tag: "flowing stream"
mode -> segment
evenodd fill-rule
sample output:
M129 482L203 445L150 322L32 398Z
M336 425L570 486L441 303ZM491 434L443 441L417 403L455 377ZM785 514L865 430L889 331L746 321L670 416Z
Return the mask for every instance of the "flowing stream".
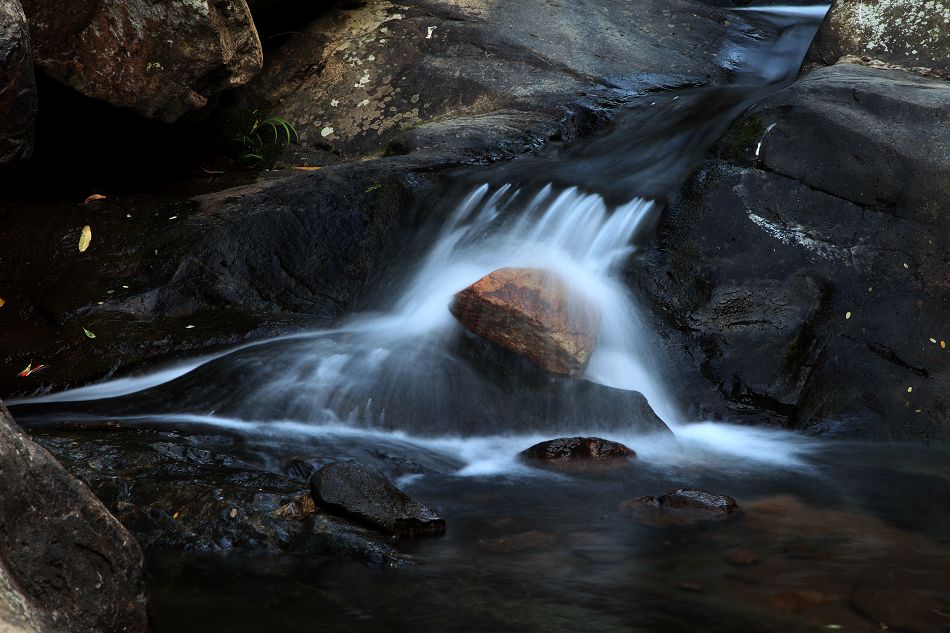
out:
M283 459L302 454L315 461L386 454L413 462L415 474L395 472L401 485L449 519L447 536L405 544L421 564L409 570L370 569L357 563L292 556L167 556L152 564L157 631L347 630L352 631L631 631L749 631L878 630L870 623L880 588L860 584L878 568L891 575L881 585L905 592L947 579L949 512L932 507L932 494L950 498L950 474L940 453L917 447L873 447L844 443L829 446L793 433L685 419L678 395L666 382L657 344L619 275L712 143L756 100L792 80L827 6L766 6L736 9L737 34L719 55L734 79L725 87L684 89L643 97L607 133L515 163L477 171L470 189L446 195L447 208L435 214L422 257L398 270L372 306L327 330L256 343L159 371L14 403L18 419L35 426L63 418L124 420L130 424L192 426L209 435L239 436L243 459L277 472ZM495 269L512 266L552 269L602 313L600 334L584 379L608 392L638 390L676 435L649 436L630 429L622 413L569 382L545 382L471 359L480 350L447 310L453 294ZM685 485L736 496L746 513L731 526L663 527L635 524L614 509L631 495L660 494ZM574 476L530 468L515 457L532 443L565 434L600 434L625 443L639 453L634 467Z

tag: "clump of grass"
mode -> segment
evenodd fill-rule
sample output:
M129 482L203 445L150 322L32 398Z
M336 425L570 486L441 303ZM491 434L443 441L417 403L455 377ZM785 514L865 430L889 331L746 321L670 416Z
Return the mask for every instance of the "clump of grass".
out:
M275 157L289 145L299 143L299 136L293 125L284 118L275 116L262 119L255 119L249 128L238 135L237 140L242 152L241 160L249 165L261 168L272 163Z

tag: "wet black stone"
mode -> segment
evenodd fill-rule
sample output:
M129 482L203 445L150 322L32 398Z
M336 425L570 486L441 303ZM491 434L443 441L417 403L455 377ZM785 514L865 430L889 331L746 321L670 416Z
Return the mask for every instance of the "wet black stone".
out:
M594 460L630 459L636 457L636 453L623 444L595 437L571 437L545 441L532 446L518 454L522 459L529 460L555 461L560 462L583 460L585 461Z
M415 501L381 476L354 462L335 462L324 466L313 475L310 481L312 496L319 507L361 520L393 535L406 536L441 533L445 531L445 521L431 509Z

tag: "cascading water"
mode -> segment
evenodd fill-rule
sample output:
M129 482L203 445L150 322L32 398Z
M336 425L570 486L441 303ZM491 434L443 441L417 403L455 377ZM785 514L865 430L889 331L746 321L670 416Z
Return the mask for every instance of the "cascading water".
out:
M35 399L32 404L86 401L70 409L74 413L128 417L197 416L204 422L286 425L410 433L413 437L526 435L607 431L624 434L641 411L621 394L632 389L643 394L660 417L673 427L686 421L661 382L652 337L622 281L620 271L654 227L664 201L672 198L711 144L740 112L775 86L792 79L826 7L748 7L738 14L747 20L721 54L735 79L729 87L664 94L618 117L610 132L526 161L489 170L487 179L499 183L474 185L443 224L428 251L394 296L379 300L379 311L353 316L333 330L246 346L224 355L161 374ZM583 381L542 378L505 365L520 362L510 357L487 357L447 310L453 294L492 271L505 267L529 267L553 270L578 294L597 306L602 317L598 340ZM704 429L695 438L721 448L726 444ZM760 438L747 453L764 457ZM592 392L592 382L605 387Z

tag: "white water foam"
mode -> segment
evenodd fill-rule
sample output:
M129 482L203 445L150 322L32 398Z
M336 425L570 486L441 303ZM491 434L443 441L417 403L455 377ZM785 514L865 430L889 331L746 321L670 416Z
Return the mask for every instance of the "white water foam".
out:
M239 432L250 439L271 440L278 444L305 446L312 441L331 442L336 439L352 440L365 445L405 445L408 455L417 450L439 454L458 464L454 475L465 477L494 476L523 477L550 477L551 471L532 467L518 459L518 454L532 445L551 439L543 434L419 438L403 432L359 429L345 424L313 425L288 420L254 421L203 415L166 415L161 420L170 424L205 425ZM637 452L637 463L671 473L679 469L693 471L708 469L725 474L740 474L759 468L807 471L813 470L806 458L816 450L817 441L795 432L707 422L678 426L675 437L664 435L611 434L610 439L624 444ZM123 417L115 419L128 423L155 423L153 417ZM581 429L579 435L591 435Z

